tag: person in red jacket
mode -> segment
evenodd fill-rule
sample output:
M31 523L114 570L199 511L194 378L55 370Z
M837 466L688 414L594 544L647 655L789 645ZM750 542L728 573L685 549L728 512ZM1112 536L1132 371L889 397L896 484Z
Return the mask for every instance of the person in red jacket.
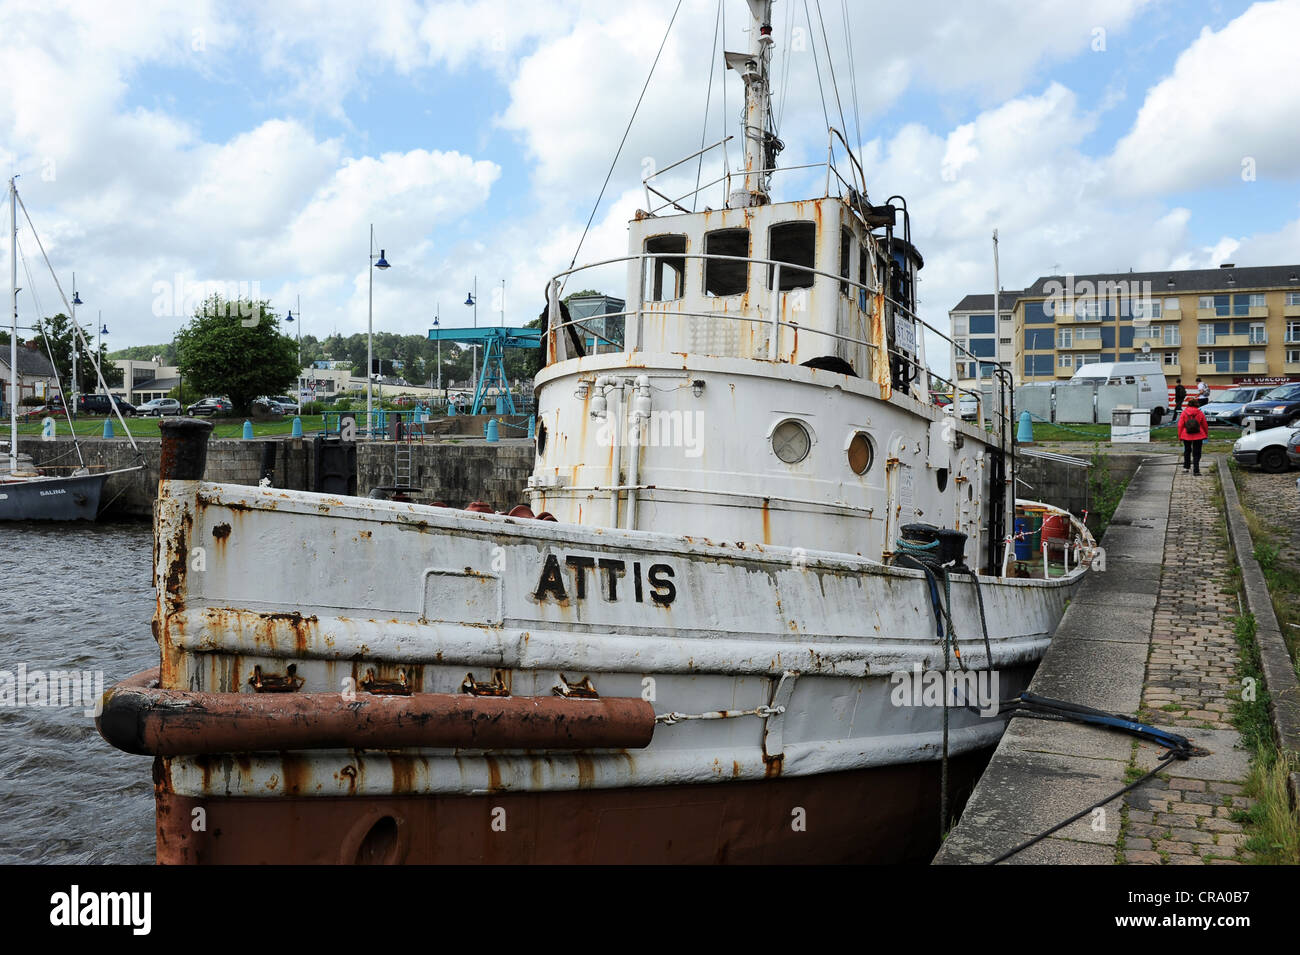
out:
M1193 474L1200 475L1199 467L1203 444L1207 437L1208 424L1203 412L1198 408L1199 403L1197 399L1189 397L1186 406L1178 418L1177 431L1179 439L1183 441L1184 453L1184 473L1191 469Z

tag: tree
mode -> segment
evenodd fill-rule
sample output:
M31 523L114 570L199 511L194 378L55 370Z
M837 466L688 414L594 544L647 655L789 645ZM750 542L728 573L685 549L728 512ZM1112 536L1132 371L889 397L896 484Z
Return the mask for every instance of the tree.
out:
M99 384L92 358L95 346L88 340L89 331L83 326L83 335L76 338L77 368L77 383L72 383L72 355L74 340L74 329L71 319L61 312L49 318L38 319L34 327L35 333L30 340L42 354L51 353L59 380L69 392L73 390L83 393L95 393L99 391ZM109 386L120 383L121 371L108 363L106 349L101 345L99 351L99 362ZM8 344L7 335L4 344Z
M281 333L278 317L270 310L268 302L247 300L229 301L215 293L199 306L190 322L176 335L177 363L188 390L192 386L196 392L228 397L238 411L248 412L255 397L283 392L295 381L299 372L296 339Z

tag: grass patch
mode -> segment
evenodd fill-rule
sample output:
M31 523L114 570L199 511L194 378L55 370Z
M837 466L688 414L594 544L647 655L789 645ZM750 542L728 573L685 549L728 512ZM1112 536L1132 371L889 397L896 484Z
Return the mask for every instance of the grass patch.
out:
M255 437L287 435L292 432L293 416L286 416L283 420L252 423ZM242 437L244 418L213 418L214 428L212 435L214 439ZM138 438L159 438L160 418L126 418L132 435ZM100 437L103 432L104 417L79 417L75 422L75 434L80 437ZM301 420L305 434L324 430L324 418L320 415L304 415ZM41 422L20 422L18 429L19 436L27 435L38 436L41 431ZM66 418L59 418L56 425L56 435L67 438L71 432ZM119 421L112 418L116 439L126 440ZM0 433L8 434L8 422L0 428Z
M1095 538L1100 541L1126 489L1128 481L1115 479L1109 469L1106 456L1102 454L1099 446L1095 446L1091 461L1092 466L1089 471L1089 507L1087 523Z
M1250 810L1232 814L1232 818L1242 823L1248 836L1245 846L1255 864L1300 864L1300 816L1291 807L1286 781L1289 768L1274 742L1269 713L1269 695L1264 688L1253 614L1246 613L1232 619L1240 656L1239 672L1243 680L1254 680L1254 699L1243 699L1240 691L1232 699L1232 720L1252 754L1250 774L1243 787L1245 792L1256 800Z

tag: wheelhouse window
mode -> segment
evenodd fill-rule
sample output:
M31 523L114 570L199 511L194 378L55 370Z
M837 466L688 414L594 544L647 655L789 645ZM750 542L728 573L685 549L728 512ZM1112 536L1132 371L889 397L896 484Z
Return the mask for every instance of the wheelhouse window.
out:
M851 231L842 227L840 236L839 259L839 272L841 279L846 280L841 282L841 295L851 296L852 290L847 280L851 278L850 274L853 246L853 239Z
M747 292L748 284L749 229L726 229L706 233L704 240L704 251L706 255L735 256L746 260L734 262L715 259L705 259L704 290L706 295L719 297L740 294Z
M645 252L658 257L646 260L647 286L644 297L649 301L668 301L680 298L684 295L685 259L688 238L684 235L663 235L648 238L645 243Z
M774 225L769 231L769 258L798 268L782 266L780 278L780 291L812 287L814 276L811 270L815 265L816 222L793 221ZM769 266L767 288L772 288L775 266Z

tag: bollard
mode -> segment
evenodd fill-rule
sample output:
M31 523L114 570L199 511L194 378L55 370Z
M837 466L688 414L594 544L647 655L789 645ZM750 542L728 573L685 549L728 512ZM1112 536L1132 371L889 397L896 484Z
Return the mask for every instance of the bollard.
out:
M1033 437L1032 420L1030 412L1024 410L1019 417L1019 421L1016 438L1017 443L1033 443Z
M501 394L496 397L495 409L497 414L504 414L506 410L506 405L504 397Z
M298 438L303 437L303 430L301 418L295 415L293 421L291 437Z
M104 422L102 438L107 439L111 439L115 437L114 431L111 418L106 418Z
M531 415L529 419L528 429L528 433L527 435L529 439L536 439L536 415Z
M498 424L496 419L490 418L487 423L486 428L486 441L490 443L499 441Z
M246 420L243 425L242 436L243 440L252 440L254 436L252 424L250 420Z
M453 402L448 402L447 407L447 416L456 416L457 412L456 408L456 404Z

